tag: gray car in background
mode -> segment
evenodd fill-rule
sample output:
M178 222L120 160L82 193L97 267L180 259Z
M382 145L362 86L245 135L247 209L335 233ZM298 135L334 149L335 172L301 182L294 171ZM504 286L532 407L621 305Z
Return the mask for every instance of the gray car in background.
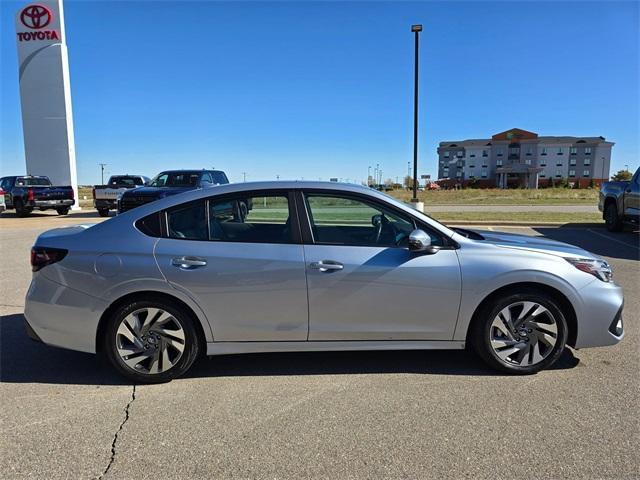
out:
M184 374L198 356L260 352L473 348L482 359L497 370L523 374L533 373L554 364L567 344L577 348L611 345L623 339L622 289L614 283L611 270L604 260L575 246L539 238L449 228L382 193L361 186L316 182L264 182L232 184L194 190L145 205L94 226L76 226L48 231L39 236L32 250L33 279L27 294L25 312L29 335L47 344L85 352L104 354L118 371L136 382L163 382Z

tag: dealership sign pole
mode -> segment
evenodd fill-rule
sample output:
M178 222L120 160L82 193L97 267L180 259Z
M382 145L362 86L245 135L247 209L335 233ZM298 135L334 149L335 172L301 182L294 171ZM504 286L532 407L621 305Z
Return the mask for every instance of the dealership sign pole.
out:
M32 175L47 175L55 185L71 185L78 200L76 163L71 100L69 67L64 25L63 8L62 0L45 0L26 5L17 12L15 19L23 129L26 163L26 173Z

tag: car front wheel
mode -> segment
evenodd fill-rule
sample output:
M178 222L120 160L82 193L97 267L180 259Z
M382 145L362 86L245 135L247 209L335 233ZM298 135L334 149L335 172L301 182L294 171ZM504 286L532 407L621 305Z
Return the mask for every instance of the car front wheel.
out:
M110 362L120 373L136 383L163 383L182 375L189 369L197 357L199 348L197 333L190 317L181 307L164 300L153 300L149 301L134 301L118 309L110 319L103 340L103 348Z
M561 355L565 347L568 333L566 320L555 299L541 292L528 292L511 295L493 302L484 308L472 329L470 340L475 350L487 364L499 370L511 373L522 374L535 373L552 365Z
M623 226L622 221L618 213L617 207L615 203L609 203L605 210L605 221L606 227L609 231L614 232L621 231Z

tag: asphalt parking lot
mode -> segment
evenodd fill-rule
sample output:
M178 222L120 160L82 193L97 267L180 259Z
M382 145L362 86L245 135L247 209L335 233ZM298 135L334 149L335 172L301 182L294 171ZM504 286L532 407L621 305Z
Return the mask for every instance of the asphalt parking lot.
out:
M186 377L165 385L132 387L94 356L44 346L28 339L22 325L23 298L30 280L29 249L38 233L57 225L101 221L90 215L65 218L47 214L21 220L4 215L0 219L0 256L3 265L0 280L0 354L1 402L0 477L5 478L413 478L640 478L640 246L638 233L611 234L602 228L493 228L572 242L606 258L613 265L616 281L624 287L626 338L618 346L580 351L567 350L554 369L525 377L502 376L488 369L473 355L463 352L411 352L268 354L221 357L200 361Z

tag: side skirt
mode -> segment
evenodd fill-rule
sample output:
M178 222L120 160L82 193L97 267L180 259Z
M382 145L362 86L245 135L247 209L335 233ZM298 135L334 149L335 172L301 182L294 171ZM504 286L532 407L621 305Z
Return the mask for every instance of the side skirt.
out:
M409 340L407 341L308 341L286 342L219 342L207 343L207 355L211 356L216 355L240 354L249 353L321 351L364 351L387 350L459 350L465 348L465 341L419 341Z

